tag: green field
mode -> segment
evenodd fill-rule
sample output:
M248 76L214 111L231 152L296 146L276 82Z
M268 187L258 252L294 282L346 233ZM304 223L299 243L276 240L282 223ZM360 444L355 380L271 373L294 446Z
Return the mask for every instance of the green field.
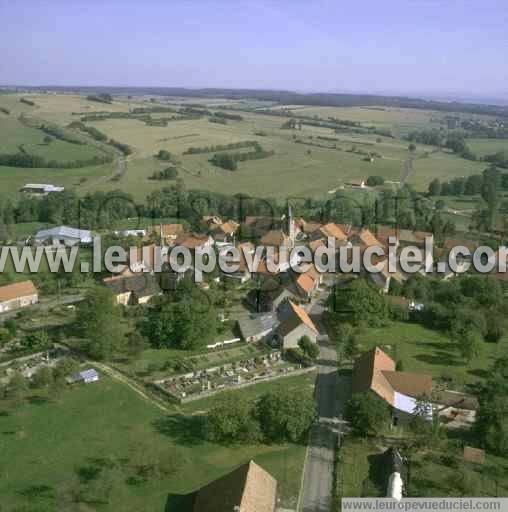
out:
M209 122L207 118L171 121L165 127L149 126L137 119L110 119L87 123L114 139L133 147L133 154L127 159L126 172L119 181L110 181L117 164L80 169L64 170L0 168L0 195L15 197L20 186L27 182L49 182L71 188L82 194L92 191L120 189L133 194L136 200L141 201L151 192L172 183L149 180L153 172L161 170L168 165L155 159L153 155L163 148L172 152L178 161L179 174L188 188L230 193L244 193L256 196L284 198L288 196L325 197L351 180L372 175L380 175L390 181L399 181L404 174L405 162L410 156L421 157L428 152L428 157L415 159L408 181L419 190L424 190L435 176L443 180L482 172L484 164L468 161L450 153L432 152L434 148L418 145L415 155L409 155L406 140L351 133L335 133L333 129L303 125L302 130L284 130L279 127L290 118L241 111L242 121L229 121L226 125ZM88 101L83 97L73 95L49 94L28 95L36 105L32 107L19 102L20 95L2 94L0 98L0 106L12 110L10 115L0 114L0 129L3 135L0 151L14 151L22 143L29 152L58 160L86 158L99 151L91 145L81 146L56 140L50 145L42 144L44 134L39 130L23 126L17 119L21 112L63 126L80 119L80 115L95 112L128 112L129 108L148 105L138 100L117 99L111 105ZM388 129L399 137L412 130L441 126L437 121L444 114L430 111L371 107L340 108L292 106L293 112L302 115L317 115L324 119L330 116L361 122L366 126ZM264 159L241 162L237 171L232 172L213 166L208 161L212 154L182 155L189 148L246 141L255 139L267 150L273 150L276 154ZM471 139L472 149L487 153L507 142L486 140L478 141ZM249 108L257 104L208 99L202 103L209 108L227 104ZM381 154L373 162L365 161L364 156L350 152L354 145L356 149ZM189 101L173 98L171 106L185 105ZM331 142L318 137L338 139ZM316 142L329 148L315 147ZM167 114L153 114L155 119ZM304 144L297 144L295 139L300 139ZM263 131L265 136L255 135Z
M405 489L409 496L429 497L492 496L506 496L508 492L508 481L501 475L507 470L506 459L487 454L485 466L462 461L460 450L448 448L445 450L423 451L412 457L410 487ZM383 464L382 454L388 447L373 440L357 438L349 435L345 440L339 453L338 472L338 495L345 497L368 497L385 496L387 472ZM495 473L498 478L492 478Z
M32 510L86 511L93 510L135 512L142 510L163 511L169 494L186 494L253 458L278 479L283 505L294 507L299 487L305 447L292 445L258 445L222 446L202 441L196 431L200 422L199 416L183 416L175 412L167 415L120 383L101 375L100 383L69 388L48 399L43 393L32 396L27 404L2 409L0 447L3 461L0 482L3 511ZM139 482L137 468L161 463L172 469ZM90 503L76 504L75 497Z
M491 155L501 151L505 151L508 152L508 140L498 139L469 139L468 144L473 152L482 158L486 155Z
M386 350L396 360L402 359L405 371L430 374L439 380L449 382L452 389L458 389L467 384L474 384L487 375L487 371L497 359L508 353L508 339L504 338L498 343L483 343L483 353L468 364L463 361L455 344L443 333L428 329L418 324L410 323L395 322L384 328L371 328L360 331L359 340L362 350L368 350L377 345Z
M383 492L372 492L378 490L373 486L370 473L371 469L370 459L374 456L379 455L383 451L374 442L368 439L360 439L349 435L345 440L340 450L337 468L338 489L337 489L339 497L383 496Z

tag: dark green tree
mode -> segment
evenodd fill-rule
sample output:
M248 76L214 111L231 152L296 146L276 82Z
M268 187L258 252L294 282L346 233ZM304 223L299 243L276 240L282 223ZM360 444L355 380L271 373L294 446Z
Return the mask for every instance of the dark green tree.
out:
M316 343L312 342L308 336L304 336L298 340L298 345L305 355L311 359L311 360L315 360L319 355L319 347Z
M85 300L78 306L77 315L78 330L85 340L82 348L93 358L104 359L111 357L125 349L125 326L120 308L115 304L113 295L107 288L96 286L90 289Z
M369 390L367 392L355 394L349 401L346 408L346 417L350 422L354 432L358 435L365 436L377 435L389 424L390 418L390 411L388 405L379 397Z
M209 440L216 442L226 443L247 442L254 442L259 441L261 434L258 420L254 417L254 413L250 402L245 400L238 400L238 397L232 393L224 393L209 412L206 419L205 428L206 435Z
M292 389L281 387L269 392L262 396L256 406L256 416L259 420L263 432L266 438L271 441L278 442L290 441L291 442L300 442L308 431L316 417L315 405L313 397L307 390L301 389Z

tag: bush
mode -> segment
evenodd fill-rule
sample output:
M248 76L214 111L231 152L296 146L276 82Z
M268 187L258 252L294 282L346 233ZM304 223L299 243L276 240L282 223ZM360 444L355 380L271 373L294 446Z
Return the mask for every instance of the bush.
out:
M261 428L267 440L277 442L301 442L315 420L316 414L314 401L311 394L305 390L294 390L281 387L273 391L269 392L262 396L256 406L256 416L259 420L261 424Z
M366 181L366 184L369 186L380 186L384 184L384 178L380 176L369 176Z
M156 156L159 160L168 161L172 160L172 156L170 152L166 150L159 150L159 151Z
M243 400L238 400L234 394L224 394L211 410L206 419L205 429L206 437L211 441L224 443L239 442L254 442L259 440L260 434L259 423L255 418L250 403Z
M346 417L351 423L354 433L361 436L378 435L388 424L390 417L390 412L388 406L381 398L377 396L371 391L356 394L351 398L346 407Z
M120 151L126 156L132 154L132 148L128 145L117 141L113 139L110 139L108 143L110 145L114 147Z
M174 167L169 167L161 171L154 171L153 175L152 175L151 179L156 180L169 180L176 179L178 176L178 172L176 168Z
M314 360L318 357L319 353L319 347L316 342L312 342L308 336L304 336L298 340L298 345L303 352L309 359Z

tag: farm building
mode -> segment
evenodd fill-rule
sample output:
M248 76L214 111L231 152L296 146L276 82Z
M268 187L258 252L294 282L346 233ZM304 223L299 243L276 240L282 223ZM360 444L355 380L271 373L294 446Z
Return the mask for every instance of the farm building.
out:
M360 393L369 391L373 392L390 405L395 422L401 419L408 419L415 413L418 399L424 396L429 396L432 390L432 377L428 375L396 371L395 362L383 351L376 346L373 350L365 353L355 361L352 386L353 393ZM427 418L432 419L432 405L427 403Z
M161 295L162 291L155 277L146 273L142 273L129 276L117 276L109 278L105 278L103 282L106 287L111 290L115 297L117 304L126 305L147 304L154 296Z
M196 492L194 497L193 512L223 512L227 511L256 512L275 512L276 500L277 481L267 472L254 462L250 461L236 469L232 472L210 483Z
M69 384L73 384L75 383L82 382L86 384L88 383L95 382L99 380L99 375L95 369L88 369L71 375L66 378L66 382Z
M226 222L222 222L219 218L220 223L215 221L208 224L209 232L212 237L217 245L221 246L234 244L235 240L235 234L239 228L239 224L234 221L230 220Z
M57 186L50 184L36 184L30 183L23 186L19 191L26 193L30 195L39 196L44 196L50 193L56 193L65 191L64 187Z
M238 325L243 339L248 342L258 342L270 338L279 324L279 322L276 315L271 313L262 313L260 314L253 314L239 320L238 321Z
M269 247L292 247L293 243L290 237L285 234L283 230L270 230L261 238L260 243L261 245Z
M202 250L208 247L212 247L214 244L214 240L210 235L204 234L198 234L192 233L187 235L183 235L175 240L175 245L185 247L191 251Z
M329 223L318 228L315 232L311 234L311 240L314 240L322 238L334 238L337 243L347 241L347 237L341 228L341 227L334 223Z
M294 300L298 296L285 286L277 279L268 278L264 280L258 288L252 290L247 294L246 299L248 305L258 313L265 312L276 312L282 303L288 300Z
M317 343L318 331L316 327L305 310L301 307L289 301L288 313L287 313L286 317L277 329L276 335L280 343L281 349L285 350L298 347L298 342L302 337L307 336L312 342Z
M153 232L159 235L161 239L162 243L169 245L173 245L178 237L182 236L185 231L183 224L161 224L147 229L148 232Z
M350 238L351 243L355 246L359 246L362 251L370 247L383 247L383 245L369 229L363 228L357 233L353 234Z
M128 237L137 237L142 238L146 236L148 232L144 229L126 229L128 230L114 231L115 236Z
M38 292L31 280L20 282L11 284L0 287L0 313L18 309L38 303Z
M56 247L68 247L83 244L88 244L92 243L92 235L91 231L78 229L65 226L61 226L53 228L38 231L34 236L33 241L37 244L50 245Z
M240 254L239 256L238 269L234 272L228 272L220 271L223 278L236 280L243 284L251 279L251 273L247 262L246 255L247 253L253 259L255 250L253 245L249 242L244 242L246 243L239 244L237 248Z
M291 273L295 280L296 289L299 295L305 300L310 300L313 293L319 289L319 285L323 283L324 275L318 271L314 265L310 265L308 271L301 273Z

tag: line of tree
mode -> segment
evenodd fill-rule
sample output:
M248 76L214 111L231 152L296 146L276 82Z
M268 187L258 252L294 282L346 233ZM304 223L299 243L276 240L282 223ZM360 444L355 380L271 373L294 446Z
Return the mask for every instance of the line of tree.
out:
M208 120L211 123L226 125L228 124L226 119L214 117L209 117Z
M406 282L402 290L402 296L421 302L425 305L424 310L413 313L412 319L421 323L429 328L445 331L455 343L460 354L468 362L482 352L484 341L496 343L501 339L506 331L507 325L505 320L507 308L501 286L496 278L480 275L465 275L458 279L450 281L444 281L415 275Z
M132 113L137 114L162 113L168 113L177 112L177 110L171 107L155 106L151 106L153 107L136 107L132 109Z
M101 155L96 155L90 158L71 161L64 161L48 160L43 157L26 153L27 152L20 152L12 154L0 154L0 165L4 166L26 168L43 168L66 169L80 168L111 163L114 159L112 155L103 154Z
M131 147L127 144L119 142L114 139L109 139L108 144L113 147L114 147L120 151L126 156L130 155L133 151Z
M369 176L366 181L366 184L369 186L379 186L383 185L385 180L384 179L382 176L378 176L372 175L374 176Z
M490 154L483 157L483 160L501 168L508 169L508 151L500 151L493 154Z
M83 115L80 119L83 122L93 122L102 121L110 119L133 119L147 122L146 121L151 119L151 116L148 114L142 114L140 115L128 112L97 112Z
M308 390L300 389L291 389L281 386L262 395L258 401L254 402L239 400L234 393L224 393L206 416L204 432L208 440L220 443L245 443L262 442L281 443L285 442L300 443L304 442L307 434L316 417L315 406L312 395Z
M225 144L221 145L216 145L200 147L190 147L182 154L190 154L188 155L208 153L236 149L250 147L254 147L259 146L259 142L252 140L247 140L234 143Z
M442 129L431 129L429 130L413 131L405 138L410 142L423 144L446 148L452 151L463 158L474 161L477 160L477 156L471 151L466 142L466 134L463 132L454 131L450 132Z
M481 121L474 119L461 120L460 127L466 132L466 137L471 138L508 139L508 127L505 122L497 119L494 121Z
M501 358L496 360L488 374L487 380L480 388L478 395L480 406L474 432L479 438L481 445L500 456L508 457L508 358Z
M109 104L113 103L113 98L111 94L105 93L99 93L101 94L89 95L85 98L89 101L104 103Z
M25 98L20 98L20 102L30 106L35 106L35 103L32 101Z
M7 115L10 115L10 110L4 107L0 107L0 112L1 112Z
M255 151L242 153L215 153L212 158L209 159L209 162L216 166L220 167L227 170L236 170L238 167L238 162L242 162L250 160L254 160L267 158L275 154L274 150L266 151L259 145L255 145Z
M55 125L49 125L43 124L38 128L45 133L55 138L72 144L81 145L86 145L87 142L66 130L62 128Z
M241 115L224 112L215 112L214 114L213 112L213 117L229 120L236 121L242 121L243 117Z
M183 219L198 230L203 216L213 214L243 222L246 216L262 216L273 219L274 227L287 210L287 204L272 198L260 198L234 195L197 189L187 190L180 181L153 190L142 203L135 202L131 195L118 190L105 193L99 192L79 197L72 190L39 198L21 197L16 204L8 199L0 202L0 226L23 222L38 222L81 226L93 229L99 227L107 228L116 220L137 217L158 219L163 218ZM305 197L292 202L294 211L310 221L325 223L330 221L370 227L375 231L376 224L396 225L401 228L434 232L436 238L454 233L454 224L450 221L444 222L439 211L434 210L432 203L406 185L397 191L383 190L375 198L364 198L359 202L349 195L343 195L340 191L324 199ZM254 239L261 237L261 232L242 225L242 237Z
M473 221L476 228L480 231L489 231L497 228L498 216L500 211L506 212L508 207L507 202L502 202L503 198L503 192L508 189L508 174L503 173L493 165L483 171L482 175L473 175L467 178L457 178L449 182L441 183L438 179L434 179L429 185L429 196L448 195L473 195L480 194L484 202L484 206L481 205L473 215Z
M68 128L81 130L89 135L96 140L100 142L105 142L109 139L105 134L94 127L86 126L83 122L79 121L74 121L68 125Z
M165 168L161 171L154 171L150 179L155 180L172 180L177 178L178 176L178 170L173 166Z

